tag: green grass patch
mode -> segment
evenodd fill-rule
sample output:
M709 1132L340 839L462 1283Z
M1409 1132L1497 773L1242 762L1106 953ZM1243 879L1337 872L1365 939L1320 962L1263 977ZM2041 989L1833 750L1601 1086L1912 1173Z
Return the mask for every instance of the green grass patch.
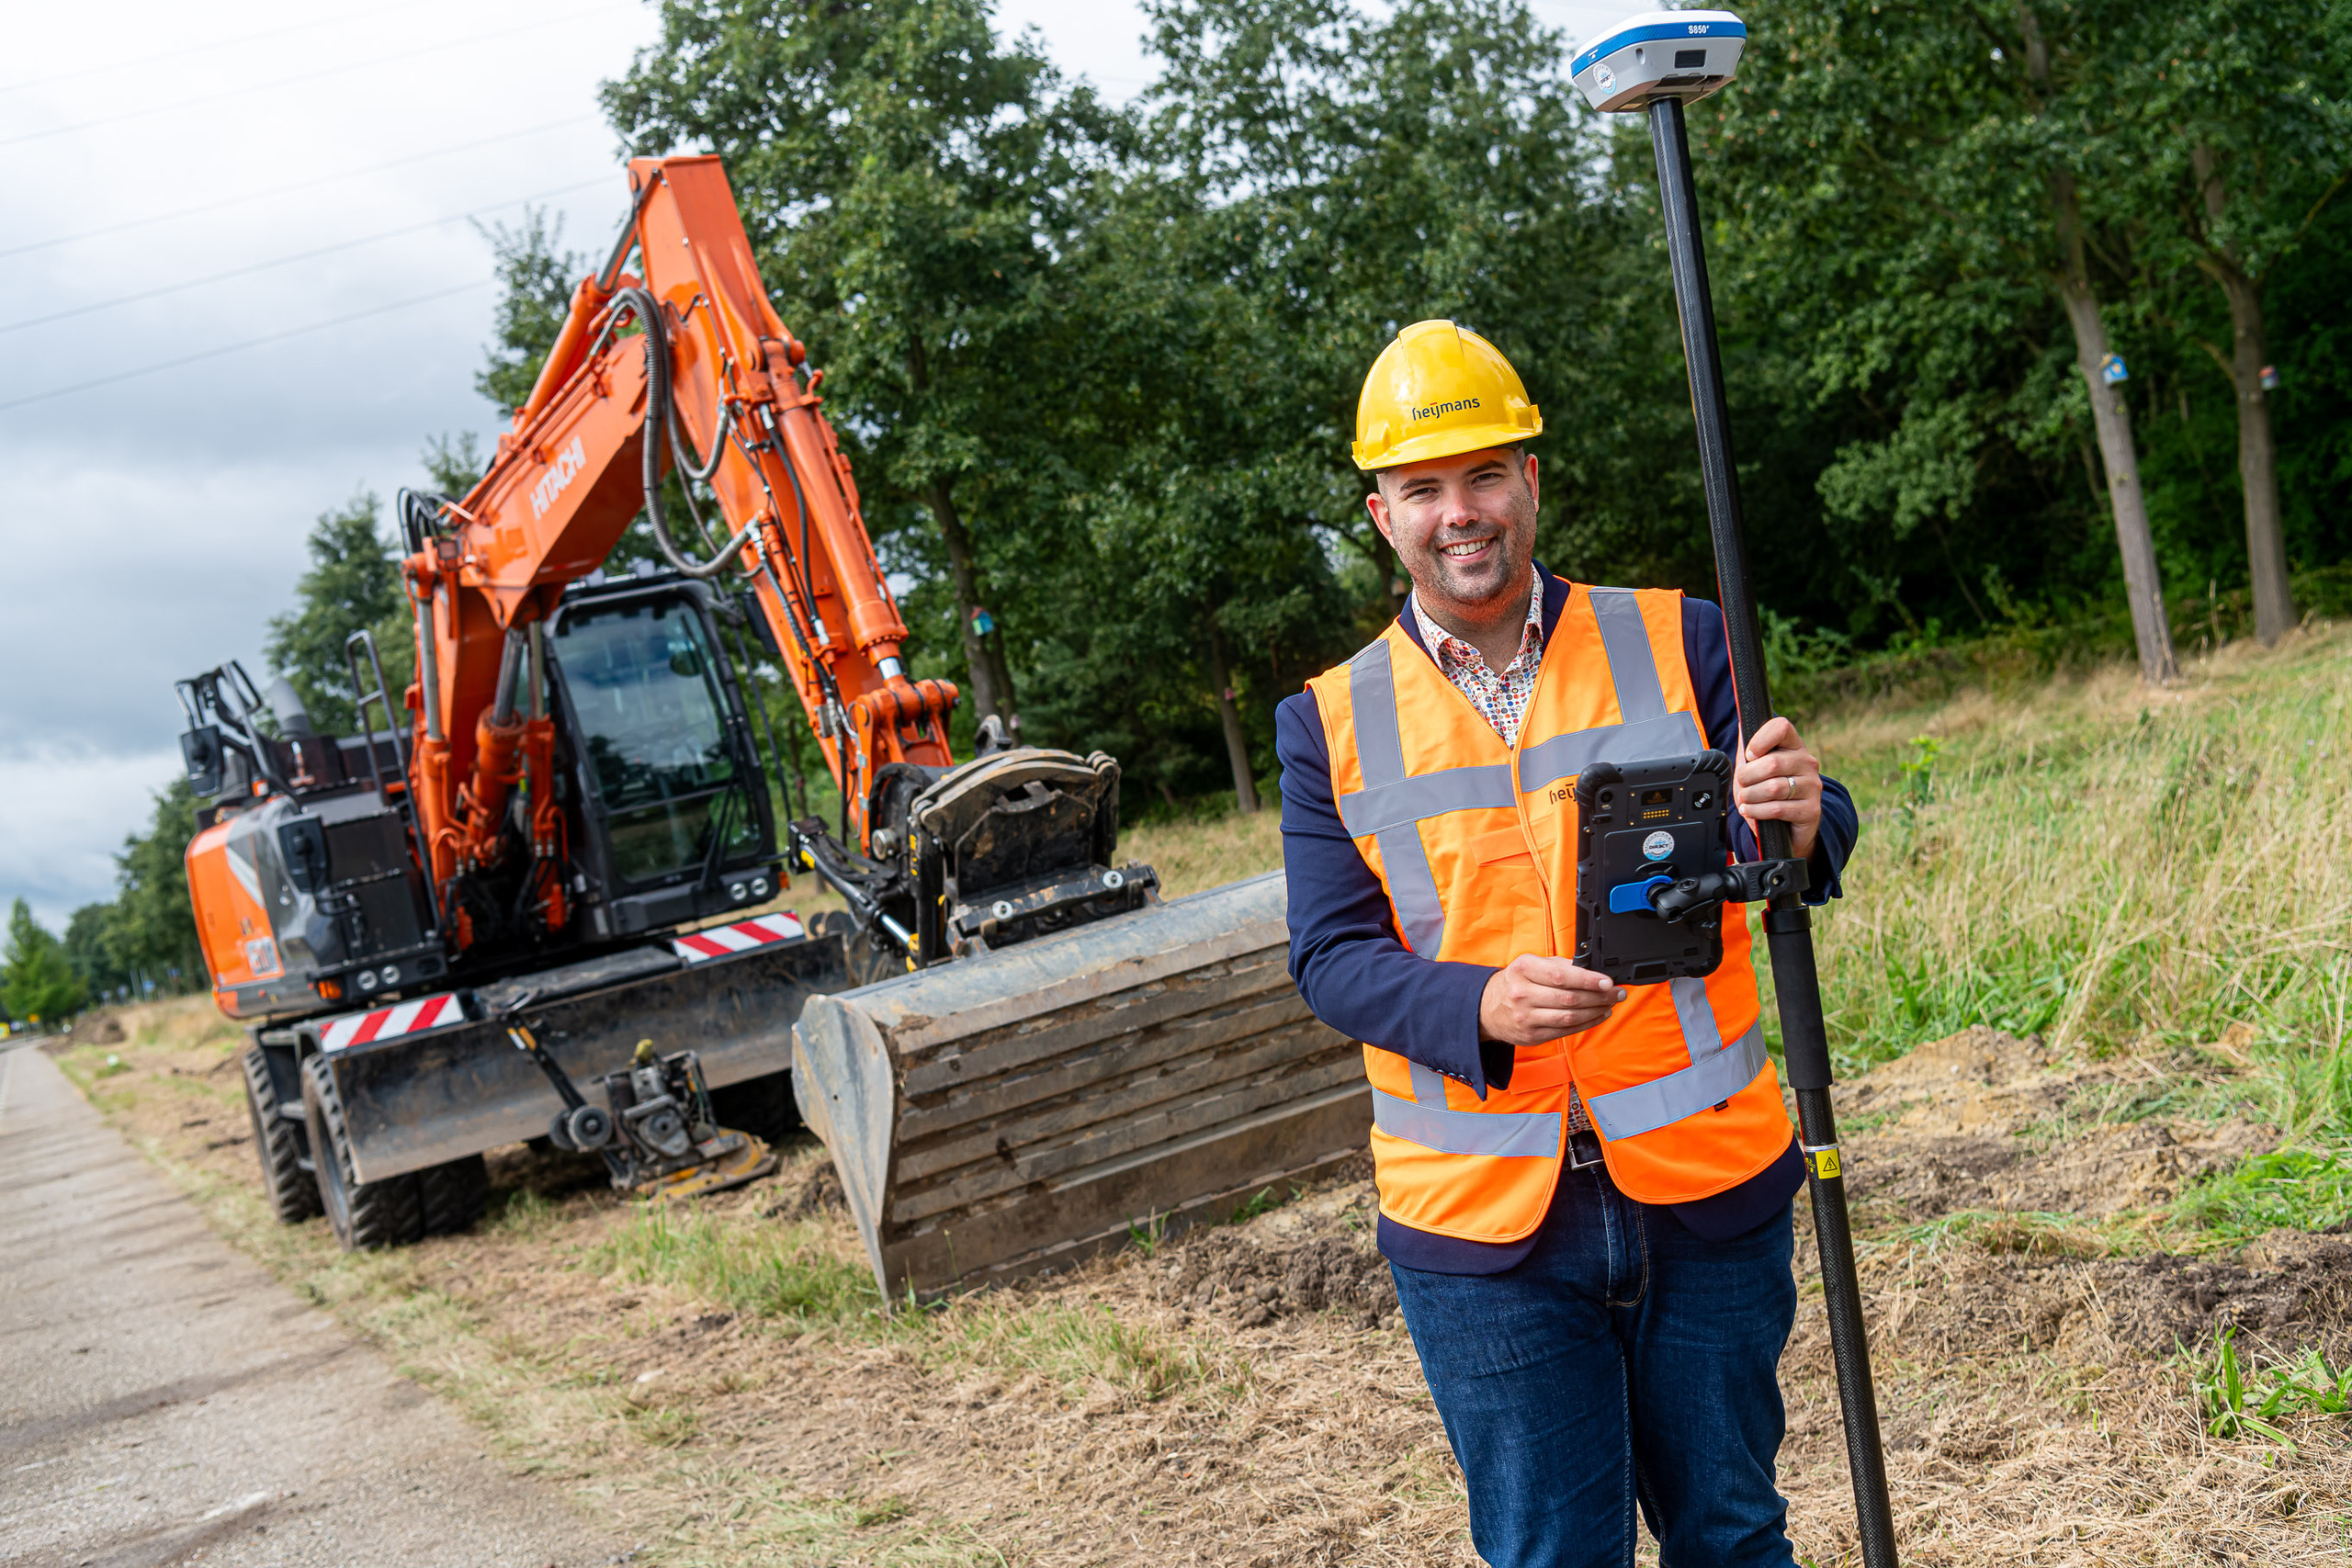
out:
M1194 1342L1117 1316L1105 1306L990 1291L887 1312L864 1258L844 1258L820 1224L743 1221L645 1201L605 1240L582 1251L583 1267L625 1280L664 1284L782 1327L902 1348L923 1368L950 1374L981 1366L1011 1379L1037 1374L1071 1400L1108 1393L1144 1404L1187 1390L1236 1388L1248 1378Z
M2313 1232L2352 1224L2352 1149L2292 1147L2247 1158L2233 1168L2189 1187L2174 1204L2175 1216L2224 1244L2248 1241L2278 1228Z
M1891 1239L1923 1247L1931 1255L1962 1241L1992 1252L2087 1259L2145 1249L2146 1243L2122 1225L2101 1226L2086 1224L2074 1214L2044 1212L2012 1212L1972 1208L1955 1211L1926 1222L1900 1227L1889 1234Z
M669 1283L737 1312L803 1326L832 1325L879 1314L882 1304L866 1264L841 1258L813 1222L742 1225L707 1213L647 1200L605 1240L586 1251L588 1268L625 1279Z
M1065 1398L1076 1399L1103 1389L1143 1404L1219 1381L1213 1357L1195 1342L1120 1318L1106 1306L978 1295L949 1302L931 1313L904 1314L901 1327L928 1368L944 1371L978 1364L1013 1377L1035 1373L1052 1382Z
M2045 1037L2058 1055L2226 1062L2224 1074L2190 1073L2173 1101L2117 1110L2121 1114L2241 1115L2278 1125L2298 1143L2352 1143L2352 856L2326 852L2352 829L2352 628L2319 627L2270 652L2233 644L2164 694L2141 688L2127 667L2088 668L2053 679L1986 683L1932 703L1858 705L1808 724L1807 738L1861 807L1865 822L1842 892L1815 917L1823 999L1840 1070L1849 1074L1974 1024Z
M515 1188L500 1194L495 1207L482 1224L493 1234L528 1240L543 1237L560 1222L560 1211L550 1200L528 1189Z

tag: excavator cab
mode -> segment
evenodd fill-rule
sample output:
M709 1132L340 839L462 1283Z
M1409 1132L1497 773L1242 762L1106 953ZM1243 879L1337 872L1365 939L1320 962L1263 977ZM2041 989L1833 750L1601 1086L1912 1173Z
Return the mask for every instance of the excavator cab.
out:
M554 787L568 817L570 919L561 931L533 930L518 919L452 966L439 936L445 922L411 849L405 761L395 736L342 739L319 734L289 684L277 681L266 699L235 662L178 683L190 725L181 740L203 828L187 856L217 992L233 1018L271 1017L391 997L500 962L520 946L548 956L690 924L767 902L783 884L775 816L739 682L714 625L715 592L673 572L574 584L545 627L546 698L560 737ZM469 888L478 930L490 930L499 903ZM527 887L521 825L507 882Z
M545 639L550 705L570 759L561 773L578 804L574 877L588 936L598 941L628 937L766 902L783 883L769 786L756 750L738 675L726 657L713 617L718 596L709 588L669 571L570 587L549 621Z

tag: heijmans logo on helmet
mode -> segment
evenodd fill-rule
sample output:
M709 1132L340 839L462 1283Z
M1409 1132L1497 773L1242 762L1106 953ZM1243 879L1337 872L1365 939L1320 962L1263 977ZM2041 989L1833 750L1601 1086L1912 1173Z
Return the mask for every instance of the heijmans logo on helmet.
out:
M1411 417L1416 421L1439 417L1449 412L1476 409L1481 407L1481 400L1474 398L1442 402L1411 409Z

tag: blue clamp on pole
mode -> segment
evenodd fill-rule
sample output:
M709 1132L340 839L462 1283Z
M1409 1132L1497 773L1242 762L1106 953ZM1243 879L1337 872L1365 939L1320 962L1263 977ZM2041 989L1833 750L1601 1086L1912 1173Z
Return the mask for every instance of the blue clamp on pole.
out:
M1671 885L1675 878L1661 874L1653 875L1642 882L1619 885L1611 887L1609 908L1611 915L1651 911L1653 908L1649 899L1649 890L1661 885Z

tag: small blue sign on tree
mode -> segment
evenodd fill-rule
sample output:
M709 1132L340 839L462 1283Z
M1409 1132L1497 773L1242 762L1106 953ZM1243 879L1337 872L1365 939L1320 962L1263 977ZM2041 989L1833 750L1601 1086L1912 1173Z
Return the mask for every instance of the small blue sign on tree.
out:
M2109 352L2102 358L2099 367L2099 374L2104 384L2111 386L2129 380L2129 372L2124 361L2120 355Z

